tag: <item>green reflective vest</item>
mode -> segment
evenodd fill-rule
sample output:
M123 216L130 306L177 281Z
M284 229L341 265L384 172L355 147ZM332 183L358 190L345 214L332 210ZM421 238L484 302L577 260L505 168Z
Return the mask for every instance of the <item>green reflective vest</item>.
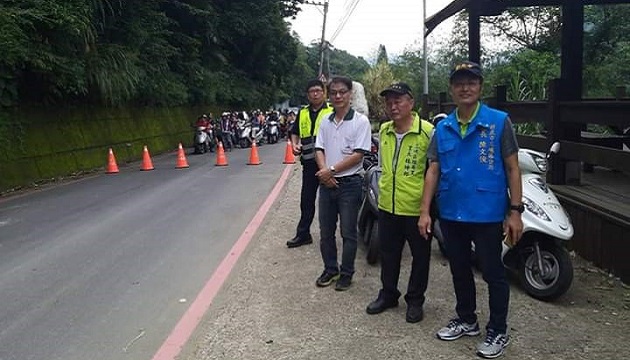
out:
M300 111L298 116L299 130L299 136L301 139L302 149L302 153L301 155L303 160L310 160L315 158L315 139L319 129L320 124L323 118L332 112L332 108L325 103L324 103L318 113L313 129L313 125L311 122L309 106L304 106Z
M404 136L398 147L393 121L388 121L382 124L379 132L380 140L380 162L382 173L379 182L379 191L378 208L396 215L419 216L424 183L424 178L426 167L426 154L430 141L433 125L426 121L419 118L418 114L413 112L414 119L412 127Z

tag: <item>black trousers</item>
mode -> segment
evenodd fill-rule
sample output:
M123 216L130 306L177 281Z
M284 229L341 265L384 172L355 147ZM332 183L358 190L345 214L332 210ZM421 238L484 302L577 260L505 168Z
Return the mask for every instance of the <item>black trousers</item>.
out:
M419 216L409 216L395 215L379 209L378 234L380 241L381 273L382 289L378 295L388 301L396 301L401 295L398 289L398 285L403 247L408 241L413 259L405 300L408 304L423 305L425 300L425 293L428 284L430 253L431 242L421 236L417 226Z
M302 181L300 205L301 214L296 233L301 239L305 239L311 236L310 229L312 223L315 215L315 206L317 193L319 186L319 180L315 175L318 170L318 167L314 159L312 160L306 160L302 161Z
M440 226L447 244L449 260L457 302L456 309L459 318L468 323L473 323L477 321L476 306L476 289L472 270L471 249L471 241L475 243L475 253L480 263L484 280L488 285L490 315L486 328L505 333L507 329L507 319L509 303L509 287L501 255L502 251L503 223L464 223L440 219Z

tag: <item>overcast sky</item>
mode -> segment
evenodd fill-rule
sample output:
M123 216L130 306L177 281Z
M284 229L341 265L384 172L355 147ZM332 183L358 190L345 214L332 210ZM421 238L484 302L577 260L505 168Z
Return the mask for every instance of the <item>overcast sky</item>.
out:
M369 60L375 54L379 44L384 44L389 55L400 54L406 48L410 46L417 48L422 48L423 15L422 11L423 4L422 0L329 0L329 8L326 27L326 40L330 41L337 49L344 50L355 56L361 56ZM310 44L313 40L320 41L323 21L323 6L308 5L304 4L301 11L295 20L291 20L292 30L298 33L303 43ZM449 4L453 0L426 0L427 16L431 16ZM439 25L430 36L439 36L450 31L449 23ZM354 3L354 10L348 18L344 26L339 28L345 16L350 13L350 9ZM323 3L325 0L315 0Z

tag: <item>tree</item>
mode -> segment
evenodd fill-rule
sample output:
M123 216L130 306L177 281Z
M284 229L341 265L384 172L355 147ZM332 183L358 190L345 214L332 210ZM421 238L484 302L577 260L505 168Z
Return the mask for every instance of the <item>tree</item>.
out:
M376 62L377 64L381 62L389 63L388 58L388 57L385 45L381 44L380 44L378 48L377 54L377 58Z
M283 6L281 9L281 13L283 18L285 18L289 17L293 19L294 19L301 9L300 5L304 3L304 0L282 0L282 4Z
M483 17L479 20L484 24L489 25L490 32L497 40L502 41L506 39L520 47L536 50L547 51L559 48L561 33L561 12L559 7L516 7L509 8L500 15L489 17Z
M329 54L331 75L344 75L356 80L360 79L361 77L370 67L365 59L356 57L343 50L333 49Z
M60 105L84 102L109 106L128 105L169 106L220 102L227 105L265 104L287 95L283 90L288 72L294 65L299 44L289 33L285 18L296 15L302 0L217 0L213 1L201 0L8 0L0 3L0 26L3 51L0 55L0 104L11 107L17 104Z
M630 40L627 35L630 28L627 20L630 15L630 5L589 6L585 8L584 59L584 70L583 74L584 84L584 96L591 97L607 97L614 96L616 86L628 84L630 80L630 70L627 66L630 60Z
M380 94L381 91L394 82L394 76L388 63L383 61L381 61L367 71L362 79L368 103L369 111L371 117L379 120L385 120L387 117L384 110L384 101Z
M544 100L547 98L547 85L549 81L560 76L560 62L555 53L525 49L503 54L497 57L504 60L493 64L488 69L485 82L489 84L502 84L507 86L507 96L509 101ZM486 87L490 92L486 95L491 95L492 88Z

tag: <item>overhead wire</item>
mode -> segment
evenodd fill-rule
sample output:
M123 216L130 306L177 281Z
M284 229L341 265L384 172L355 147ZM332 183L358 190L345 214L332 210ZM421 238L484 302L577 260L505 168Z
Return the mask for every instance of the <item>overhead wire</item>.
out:
M330 39L331 44L341 32L361 0L352 0L352 1L346 8L346 14L345 14L337 28L333 34Z
M350 4L346 6L346 11L339 24L337 28L331 37L331 42L335 40L345 26L346 24L360 0L352 0Z

